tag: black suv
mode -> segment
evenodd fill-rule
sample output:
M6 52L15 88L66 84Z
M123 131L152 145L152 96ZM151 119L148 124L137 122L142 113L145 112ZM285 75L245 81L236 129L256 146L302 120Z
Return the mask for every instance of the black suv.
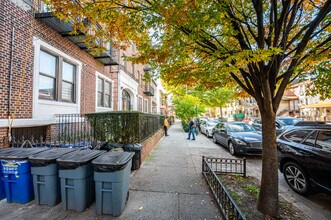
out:
M281 134L277 140L278 160L279 169L284 175L284 177L289 186L296 192L300 194L307 194L312 191L312 189L330 194L331 194L331 124L324 124L326 125L308 126L295 126Z

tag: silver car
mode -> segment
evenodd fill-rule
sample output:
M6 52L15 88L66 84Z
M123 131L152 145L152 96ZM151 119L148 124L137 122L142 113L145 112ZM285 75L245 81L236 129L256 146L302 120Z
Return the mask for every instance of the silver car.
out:
M203 122L200 126L201 128L201 133L205 134L208 137L212 137L213 132L213 128L219 123L217 123L213 121L207 121Z

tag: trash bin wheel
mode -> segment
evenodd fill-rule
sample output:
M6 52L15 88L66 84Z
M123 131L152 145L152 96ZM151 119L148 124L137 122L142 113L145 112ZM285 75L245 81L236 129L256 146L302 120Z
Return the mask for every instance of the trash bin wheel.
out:
M128 190L126 200L125 204L127 204L129 197L129 192Z

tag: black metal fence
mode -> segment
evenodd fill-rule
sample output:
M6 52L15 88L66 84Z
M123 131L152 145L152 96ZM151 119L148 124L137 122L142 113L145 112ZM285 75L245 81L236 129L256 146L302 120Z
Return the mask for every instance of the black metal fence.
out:
M0 142L0 148L3 147L21 147L26 145L29 146L29 145L36 146L42 146L49 145L51 141L52 140L46 140L47 138L47 127L45 126L35 126L37 127L21 128L12 128L10 137L3 137L3 138Z
M108 112L106 113L82 114L64 114L56 115L56 124L54 124L47 126L20 128L13 128L12 130L11 137L0 140L0 147L20 147L23 145L28 144L34 146L48 146L71 147L91 147L93 148L103 142L136 143L140 143L147 139L157 132L163 126L164 116L158 115L146 114L139 112Z
M82 147L88 145L97 145L97 139L95 137L94 129L90 122L86 118L86 114L60 114L56 116L57 120L57 124L52 127L52 132L56 139L56 142L61 145L68 146Z
M202 157L202 173L206 180L224 217L227 220L244 220L246 219L235 202L232 198L230 194L220 180L217 175L219 173L229 173L246 175L246 168L240 169L236 169L239 167L246 166L246 159L232 159L214 158L210 158ZM234 165L237 161L239 165Z
M105 113L98 113L82 115L83 114L71 114L57 115L58 121L57 127L56 127L58 135L58 142L76 146L96 145L100 142L108 141L109 142L132 143L140 143L148 138L158 131L162 126L161 122L164 117L159 115L146 114L139 112L109 112Z
M231 174L235 174L242 175L245 177L246 177L246 158L241 159L223 158L205 158L206 161L209 165L212 170L217 174L227 174L227 173Z

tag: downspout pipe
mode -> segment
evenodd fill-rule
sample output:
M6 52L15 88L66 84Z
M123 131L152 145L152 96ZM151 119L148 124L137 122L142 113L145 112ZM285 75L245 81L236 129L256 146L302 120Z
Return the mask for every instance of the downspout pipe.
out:
M12 27L12 31L11 46L10 64L9 75L9 83L8 100L8 109L7 114L8 112L8 118L12 117L11 116L11 100L12 84L12 80L13 64L13 59L14 47L15 33L15 29L16 28Z

